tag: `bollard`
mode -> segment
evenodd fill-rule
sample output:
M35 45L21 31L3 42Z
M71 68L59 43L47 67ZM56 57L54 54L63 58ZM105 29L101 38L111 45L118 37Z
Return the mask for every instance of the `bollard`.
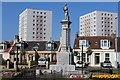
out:
M46 69L48 69L49 68L48 61L46 61Z
M7 69L10 69L10 61L8 59L7 64Z
M30 70L31 66L31 61L28 61L28 67Z
M14 67L15 71L17 67L16 65L16 61L14 61Z
M61 77L62 79L63 70L61 70Z

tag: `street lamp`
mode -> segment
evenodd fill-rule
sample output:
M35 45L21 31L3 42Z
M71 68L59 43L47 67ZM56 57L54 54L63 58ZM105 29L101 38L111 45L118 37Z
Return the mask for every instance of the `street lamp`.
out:
M18 41L15 45L16 49L17 48L16 61L16 72L18 72L19 71L18 66L18 51L20 48L22 44L19 42Z
M86 45L84 43L86 42L80 41L80 43L81 55L82 67L82 75L83 73L83 45Z
M83 73L83 43L82 46L82 56L81 54L82 60L82 75Z
M33 48L33 49L35 52L35 69L36 69L38 62L38 57L37 52L39 47L39 43L35 44L35 46ZM35 77L36 79L36 74Z
M24 41L19 42L15 43L15 47L17 48L16 61L16 72L18 72L19 71L18 66L18 50L22 48L24 48L24 49L28 47L28 44Z
M35 58L36 64L35 64L37 67L38 60L37 56L38 57L37 53L39 46L34 46L33 49L35 52Z

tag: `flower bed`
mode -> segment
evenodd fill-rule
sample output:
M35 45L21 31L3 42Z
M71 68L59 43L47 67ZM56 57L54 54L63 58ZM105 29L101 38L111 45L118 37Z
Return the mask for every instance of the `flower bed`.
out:
M11 77L16 76L20 74L20 72L3 72L2 75L2 77Z
M1 75L4 77L9 77L14 75L16 73L14 72L5 72Z
M103 78L110 79L119 78L120 80L120 75L92 75L92 78Z
M74 78L78 79L89 78L89 75L70 75L70 78Z

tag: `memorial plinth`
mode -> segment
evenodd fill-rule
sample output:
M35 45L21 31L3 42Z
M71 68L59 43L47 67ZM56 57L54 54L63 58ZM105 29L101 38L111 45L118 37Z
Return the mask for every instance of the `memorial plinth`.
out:
M50 70L54 71L54 70L58 72L62 70L64 75L65 72L71 71L75 71L75 65L71 65L70 62L70 53L62 51L58 53L57 54L57 64L55 65L50 65Z

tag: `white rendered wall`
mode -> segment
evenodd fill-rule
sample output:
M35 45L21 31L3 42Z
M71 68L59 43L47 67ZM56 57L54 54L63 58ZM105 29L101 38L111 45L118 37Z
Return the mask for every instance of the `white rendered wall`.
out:
M5 60L10 59L10 54L7 52L1 52L0 54L2 54L2 58Z
M99 49L97 50L92 50L93 52L90 56L90 65L88 66L96 67L100 67L100 63L106 61L105 60L105 53L109 53L110 57L109 58L111 62L113 67L117 66L115 65L116 57L116 53L114 49L109 50L111 49L106 50L102 50L101 48L101 50ZM100 62L99 64L95 64L95 53L100 53ZM81 49L75 49L72 51L79 51L77 52L81 53ZM77 60L77 57L75 55L74 57L74 62L78 61ZM120 61L120 58L119 60L120 54L119 52L119 56L117 54L118 57L118 61ZM83 53L84 53L88 50L84 50ZM87 57L86 56L86 58L87 58ZM81 60L81 59L80 58L80 60Z

